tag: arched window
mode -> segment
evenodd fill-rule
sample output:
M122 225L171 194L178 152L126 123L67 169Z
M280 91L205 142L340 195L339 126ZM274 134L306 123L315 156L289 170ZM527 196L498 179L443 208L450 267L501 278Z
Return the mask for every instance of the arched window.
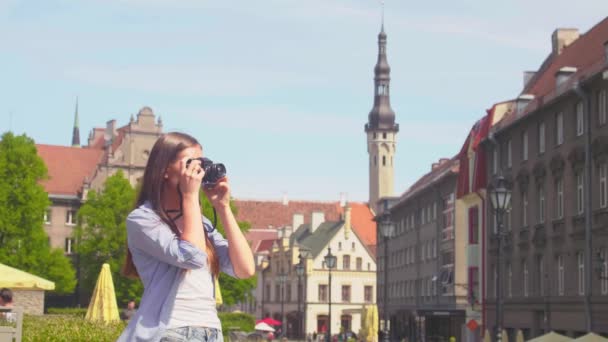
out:
M386 156L382 156L382 165L385 166L386 166Z

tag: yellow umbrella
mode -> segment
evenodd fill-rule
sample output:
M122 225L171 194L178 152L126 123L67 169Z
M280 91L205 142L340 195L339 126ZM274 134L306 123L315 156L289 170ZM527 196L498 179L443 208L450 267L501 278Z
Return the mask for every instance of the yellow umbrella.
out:
M100 321L107 323L120 320L112 277L109 264L104 263L97 281L88 309L86 314L85 319L91 321Z
M507 332L504 328L502 331L502 341L509 341L509 337Z
M516 342L524 342L523 332L520 328L519 330L518 328L516 338Z
M529 342L560 342L571 341L573 340L569 337L555 333L556 332L550 332L546 334L535 338L530 340L527 341Z
M223 300L219 283L218 278L215 278L215 284L214 288L215 290L216 306L219 306L223 304Z
M359 331L359 336L362 341L367 341L366 337L367 335L367 321L368 309L366 305L364 305L363 308L361 315L361 323L360 325L361 327Z
M608 339L606 338L593 333L589 333L585 335L578 338L574 339L574 341L581 342L608 342Z
M484 342L491 342L491 337L489 332L486 328L484 335Z

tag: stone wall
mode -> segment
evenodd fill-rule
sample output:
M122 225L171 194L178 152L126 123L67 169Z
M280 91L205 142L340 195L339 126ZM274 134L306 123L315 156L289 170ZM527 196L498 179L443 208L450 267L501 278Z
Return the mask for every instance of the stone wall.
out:
M24 314L42 315L44 310L44 290L27 290L13 289L13 300L14 306L18 306L23 308Z

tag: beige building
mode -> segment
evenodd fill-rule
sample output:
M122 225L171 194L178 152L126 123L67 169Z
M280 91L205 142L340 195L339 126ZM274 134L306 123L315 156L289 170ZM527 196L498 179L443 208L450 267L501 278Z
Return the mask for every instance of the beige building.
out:
M351 208L347 205L344 209L344 213L338 221L325 221L324 212L312 212L311 224L305 224L303 215L295 214L292 225L279 230L279 238L273 244L263 264L264 268L259 279L263 304L259 306L260 317L271 317L282 322L283 316L285 324L284 330L288 337L297 337L304 333L323 332L330 328L333 335L343 330L358 333L360 328L361 315L364 305L375 303L376 264L372 253L353 227ZM337 258L337 266L332 270L331 290L329 282L329 271L323 260L329 249ZM301 254L305 264L305 273L299 280L294 266L300 262ZM331 328L329 324L329 305L331 301ZM295 231L290 227L298 227Z

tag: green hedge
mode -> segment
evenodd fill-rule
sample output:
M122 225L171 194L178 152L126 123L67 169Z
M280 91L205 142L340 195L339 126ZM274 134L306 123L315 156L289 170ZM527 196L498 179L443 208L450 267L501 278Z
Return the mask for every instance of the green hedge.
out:
M75 341L97 341L101 342L106 341L116 341L119 336L125 327L125 323L121 322L107 325L102 323L96 323L87 321L82 318L75 315L64 315L52 314L54 315L36 316L26 315L24 319L23 332L23 341L41 341L52 342Z
M23 341L46 341L50 342L69 341L115 341L124 329L127 323L122 322L106 325L102 323L89 322L83 319L87 309L79 308L48 308L49 314L42 316L33 316L27 315L24 317L23 334ZM254 331L255 319L252 315L241 313L219 313L225 338L230 330L237 330L246 332L250 332Z

